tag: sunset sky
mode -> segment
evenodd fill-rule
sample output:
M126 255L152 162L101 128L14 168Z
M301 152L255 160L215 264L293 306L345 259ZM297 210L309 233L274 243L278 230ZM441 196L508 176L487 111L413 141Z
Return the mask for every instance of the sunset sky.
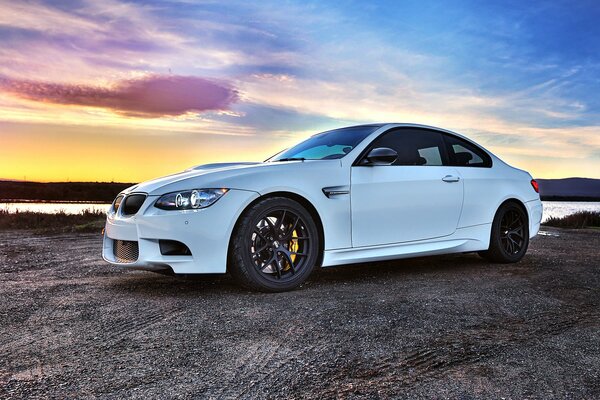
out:
M529 170L538 179L576 176L600 178L600 4L596 1L387 1L377 2L345 1L126 1L0 1L0 178L42 181L141 181L207 162L261 160L313 133L335 127L370 122L414 122L442 127L466 134L512 165Z

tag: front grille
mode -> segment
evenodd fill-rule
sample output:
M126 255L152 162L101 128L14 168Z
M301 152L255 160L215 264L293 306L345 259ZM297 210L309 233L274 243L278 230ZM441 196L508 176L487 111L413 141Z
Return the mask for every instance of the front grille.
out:
M133 215L137 213L141 207L145 200L147 196L146 194L132 194L126 196L123 202L122 207L122 212L121 210L122 215Z
M137 261L139 254L138 242L136 241L113 240L113 251L116 261L124 263L131 263Z

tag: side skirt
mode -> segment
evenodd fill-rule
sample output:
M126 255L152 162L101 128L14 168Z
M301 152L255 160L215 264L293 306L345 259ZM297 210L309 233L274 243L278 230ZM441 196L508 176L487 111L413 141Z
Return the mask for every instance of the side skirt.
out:
M377 261L434 255L488 250L491 228L491 223L457 229L453 234L445 237L428 240L398 243L374 246L328 250L324 251L323 267L347 264Z

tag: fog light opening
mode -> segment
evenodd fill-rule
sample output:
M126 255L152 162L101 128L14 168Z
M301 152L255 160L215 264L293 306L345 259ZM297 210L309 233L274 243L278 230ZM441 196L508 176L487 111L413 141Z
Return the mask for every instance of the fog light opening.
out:
M189 248L184 244L178 241L170 240L159 240L160 251L162 255L175 256L191 256L192 254Z

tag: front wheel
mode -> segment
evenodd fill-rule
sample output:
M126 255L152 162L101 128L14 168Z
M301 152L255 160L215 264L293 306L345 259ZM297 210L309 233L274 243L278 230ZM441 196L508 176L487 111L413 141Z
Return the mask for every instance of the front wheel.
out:
M529 242L529 225L527 215L523 209L515 203L511 202L502 205L498 210L493 220L489 248L487 251L478 252L481 256L493 262L502 263L512 263L520 261L526 253Z
M244 286L251 289L270 292L278 292L294 289L307 280L318 259L319 239L317 227L309 212L296 201L281 197L273 197L258 202L248 209L239 220L232 237L229 258L230 271L235 279Z

